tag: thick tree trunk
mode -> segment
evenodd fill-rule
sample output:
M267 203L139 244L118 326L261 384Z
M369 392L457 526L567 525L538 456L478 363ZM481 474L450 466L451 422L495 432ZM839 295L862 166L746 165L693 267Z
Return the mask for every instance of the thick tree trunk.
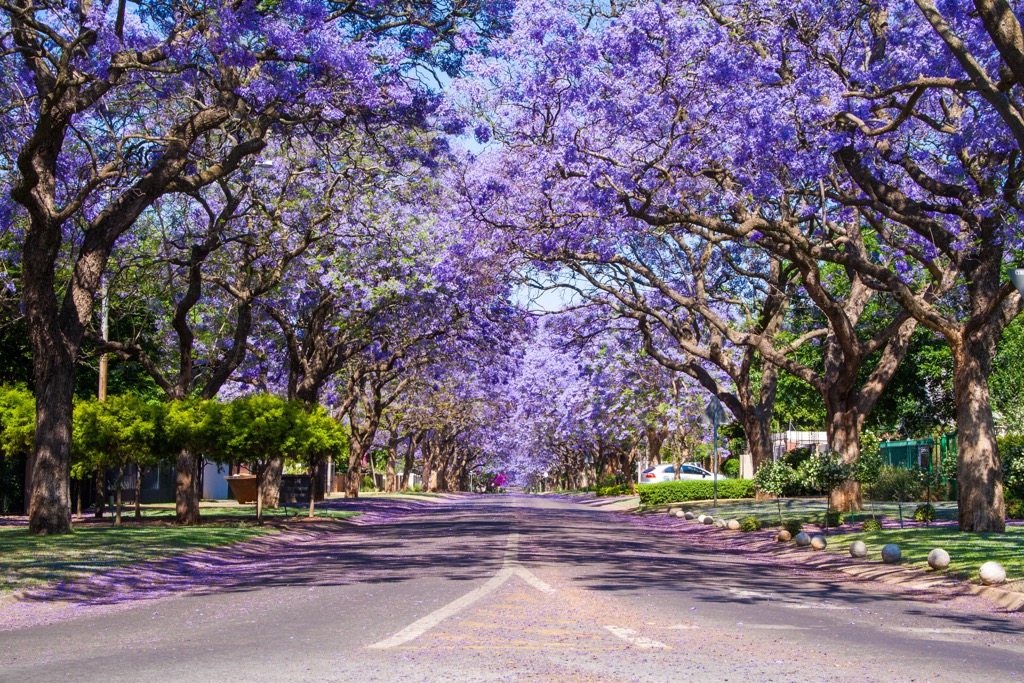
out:
M197 474L198 466L198 458L194 457L188 450L183 450L178 453L176 461L176 525L195 526L201 524L199 503L200 497Z
M648 465L651 466L661 464L661 452L662 446L668 434L667 430L660 428L646 427L646 454Z
M315 518L315 504L317 500L318 485L318 481L321 475L320 470L320 458L312 458L310 462L309 471L308 500L309 498L309 518Z
M761 464L772 461L774 457L772 450L770 417L765 417L758 412L752 410L746 412L742 421L745 432L748 450L749 450L755 471Z
M33 334L33 346L36 394L36 425L34 450L29 462L28 493L29 531L34 534L62 534L71 532L71 511L69 493L69 482L75 357L59 345L36 339L41 335Z
M958 461L957 480L959 491L959 523L961 532L1005 532L1005 505L1000 461L996 446L996 438L988 388L989 353L983 345L968 339L964 344L953 346L954 368L954 389L957 418Z
M387 458L387 466L385 478L385 492L392 493L397 490L396 467L396 455L393 451L389 451Z
M143 469L136 467L136 478L134 490L134 515L136 520L141 520L142 515L141 512L141 496L143 473Z
M257 520L258 525L263 525L263 516L264 502L266 495L267 473L270 465L266 466L258 465L255 468L257 488L256 502Z
M260 498L263 507L270 509L277 509L280 504L280 489L282 480L284 461L283 457L274 457L268 463L265 468L262 479Z
M387 452L387 456L385 480L385 492L389 493L393 493L397 490L396 469L398 442L397 438L393 437L389 441Z
M841 461L847 464L856 465L860 455L860 425L862 420L856 408L845 407L840 410L833 409L828 417L828 437L831 448L838 454ZM858 482L850 480L833 489L831 497L831 508L840 511L859 511L863 509L861 487Z
M410 490L412 487L412 469L415 463L415 445L411 443L405 455L404 466L404 470L402 480L402 490Z
M352 498L357 498L359 495L359 491L362 479L364 453L362 444L360 440L353 437L350 441L350 449L349 458L346 496Z

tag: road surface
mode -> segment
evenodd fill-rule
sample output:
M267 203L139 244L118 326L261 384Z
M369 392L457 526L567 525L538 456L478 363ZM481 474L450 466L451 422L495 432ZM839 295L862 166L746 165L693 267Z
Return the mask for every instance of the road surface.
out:
M0 610L0 682L130 680L135 682L308 681L983 681L991 683L1024 679L1024 619L905 594L897 588L773 564L772 558L695 545L680 534L647 526L642 520L548 497L477 496L418 507L419 512L369 525L325 523L242 546L137 570L119 570L88 585L65 587Z

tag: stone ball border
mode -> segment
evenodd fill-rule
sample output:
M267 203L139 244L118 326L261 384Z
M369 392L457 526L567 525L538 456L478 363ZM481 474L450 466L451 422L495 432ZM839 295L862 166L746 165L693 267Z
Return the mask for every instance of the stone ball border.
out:
M887 564L899 564L902 559L902 552L898 545L892 544L887 544L882 549L881 553L882 561Z
M716 528L738 530L742 528L742 523L736 518L724 519L703 513L699 514L689 511L669 509L669 516L691 520L706 525L712 525ZM780 529L774 538L775 542L786 543L792 540L800 547L809 547L816 552L827 549L827 539L819 534L812 535L802 531L794 535L786 529ZM1005 583L1007 579L1006 570L997 561L990 561L983 564L979 570L979 577L985 586L996 586ZM948 552L941 548L935 548L928 554L927 563L932 570L939 571L948 568L951 560ZM902 550L898 545L890 543L882 547L881 558L883 563L893 565L902 563ZM866 543L858 540L851 543L849 547L850 557L856 559L865 558L869 553Z
M934 570L939 571L946 569L949 565L951 560L949 553L945 550L941 548L935 548L928 553L927 562L930 568Z
M983 584L987 586L993 586L1005 583L1007 576L1005 568L999 563L995 561L988 561L981 565L979 572L979 576Z

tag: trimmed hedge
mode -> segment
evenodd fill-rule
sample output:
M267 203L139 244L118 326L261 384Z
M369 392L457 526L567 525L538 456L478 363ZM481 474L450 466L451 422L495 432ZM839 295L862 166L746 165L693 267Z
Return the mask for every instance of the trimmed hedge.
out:
M641 505L660 505L673 503L713 499L713 480L689 480L687 481L672 481L653 484L643 484L638 487ZM718 484L718 497L724 499L753 498L755 494L753 481L746 479L719 479Z

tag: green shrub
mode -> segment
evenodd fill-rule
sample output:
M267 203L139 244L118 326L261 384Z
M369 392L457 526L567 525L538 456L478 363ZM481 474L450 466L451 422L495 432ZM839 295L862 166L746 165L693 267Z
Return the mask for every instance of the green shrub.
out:
M598 487L596 490L596 496L601 497L608 497L626 495L630 493L628 485L618 484L620 485L615 485L603 487Z
M761 521L756 517L752 516L748 516L741 521L741 530L748 532L759 531L761 528Z
M827 526L832 527L837 527L843 524L844 518L843 514L836 510L829 510L826 515L821 516L824 518L827 517Z
M870 486L870 495L872 499L880 501L909 502L918 500L922 495L921 481L916 471L894 466L883 466L876 482Z
M789 532L794 538L802 529L802 523L797 520L787 520L782 526L782 528Z
M1006 517L1012 519L1024 519L1024 499L1008 498L1006 506Z
M997 438L997 446L1003 470L1004 487L1008 499L1020 500L1024 499L1024 435L1012 435Z
M754 480L755 488L765 494L778 497L786 494L795 475L794 470L784 462L780 461L769 461L762 463L755 473Z
M914 516L915 521L920 522L928 523L935 520L935 507L929 503L923 503L918 505L915 511Z
M662 505L671 503L713 499L713 482L709 480L683 480L641 485L638 488L641 505ZM725 499L754 498L754 486L752 480L742 479L719 479L718 484L718 497Z
M808 446L795 449L788 452L783 455L780 460L795 470L805 461L809 459L813 455L815 451L814 447Z
M740 463L738 458L729 458L722 463L721 467L721 471L724 475L735 478L739 476L740 470Z
M873 532L882 530L882 526L880 521L876 519L868 519L863 523L862 528L862 532Z

